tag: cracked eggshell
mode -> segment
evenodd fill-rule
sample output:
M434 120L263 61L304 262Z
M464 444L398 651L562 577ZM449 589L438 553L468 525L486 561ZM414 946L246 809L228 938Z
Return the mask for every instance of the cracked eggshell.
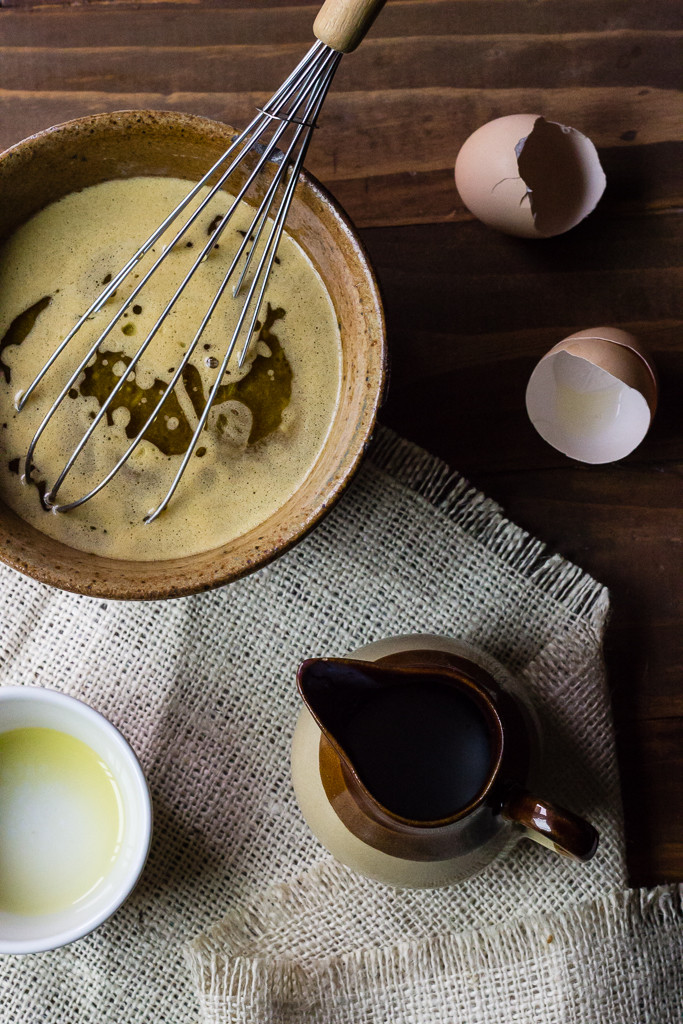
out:
M596 206L605 189L606 180L594 144L576 129L548 121L538 114L519 114L498 118L482 126L467 139L458 154L455 166L455 183L463 202L470 212L489 226L506 233L529 238L550 237L568 231L586 217Z
M618 328L600 327L575 333L553 347L537 364L527 385L526 406L531 422L543 439L564 454L584 463L597 464L612 462L625 457L639 445L648 431L657 403L657 382L654 369L647 355L634 336Z

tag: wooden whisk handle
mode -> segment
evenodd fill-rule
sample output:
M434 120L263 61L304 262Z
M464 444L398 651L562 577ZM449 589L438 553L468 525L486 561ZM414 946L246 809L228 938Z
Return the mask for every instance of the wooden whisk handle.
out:
M313 27L316 37L324 43L339 52L346 53L355 49L363 39L386 0L326 0L316 18Z

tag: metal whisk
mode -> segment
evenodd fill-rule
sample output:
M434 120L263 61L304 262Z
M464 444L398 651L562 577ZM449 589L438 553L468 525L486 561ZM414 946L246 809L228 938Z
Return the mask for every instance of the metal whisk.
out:
M55 482L46 491L43 502L55 512L65 512L84 504L102 490L130 458L179 380L225 290L233 281L238 263L249 246L244 265L233 287L233 296L240 294L250 265L263 235L263 248L230 341L184 457L170 487L160 504L143 518L152 523L168 505L184 473L205 424L231 357L242 339L238 362L241 368L247 356L292 198L316 121L342 55L356 48L386 0L326 0L313 25L317 42L243 132L234 139L230 147L112 279L70 331L24 392L17 395L16 406L20 412L49 370L86 321L101 310L142 259L216 174L220 174L204 199L138 283L82 359L35 432L25 458L24 480L30 480L36 446L52 417L99 348L153 274L248 154L258 153L258 160L199 254L65 464ZM238 206L266 163L279 164L218 290L183 357L149 417L110 472L84 496L67 503L57 503L57 495L73 465L202 262L217 243Z

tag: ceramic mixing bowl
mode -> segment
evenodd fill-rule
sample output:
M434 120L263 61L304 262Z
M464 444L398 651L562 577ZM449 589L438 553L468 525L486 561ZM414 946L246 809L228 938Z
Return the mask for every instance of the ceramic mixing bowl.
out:
M161 561L124 561L80 552L41 534L0 502L0 559L21 572L40 581L70 591L113 599L156 599L185 595L213 588L250 573L280 555L312 528L341 494L358 465L370 437L383 387L385 371L385 340L383 312L376 279L360 241L346 215L315 179L303 172L288 216L287 229L307 254L327 285L341 327L342 361L340 401L325 445L311 472L283 506L262 524L223 546L195 555ZM171 112L124 111L72 120L30 137L0 155L0 193L6 198L0 208L0 240L43 207L71 192L106 180L144 175L160 175L199 180L227 148L235 132L229 126L193 116ZM236 180L239 185L249 171L243 166Z

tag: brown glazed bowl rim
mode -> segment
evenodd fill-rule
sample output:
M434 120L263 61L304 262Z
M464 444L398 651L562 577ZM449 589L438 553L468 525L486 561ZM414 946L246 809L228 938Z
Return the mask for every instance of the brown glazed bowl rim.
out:
M374 381L366 380L370 384L345 455L333 480L328 482L287 527L279 527L277 540L250 558L244 558L217 571L206 564L193 573L185 572L181 580L156 582L147 580L142 573L122 585L120 574L129 565L166 566L173 561L188 563L202 555L225 553L232 542L207 552L169 560L155 560L144 563L93 555L103 572L95 572L86 585L69 571L69 555L85 557L84 553L53 540L57 554L49 567L34 555L28 544L17 553L7 541L12 532L5 521L0 521L0 561L24 575L62 590L99 598L127 600L156 600L187 596L214 589L241 578L267 565L305 537L340 498L358 469L371 437L385 389L387 369L386 327L380 287L366 250L348 214L326 188L303 168L297 190L303 186L331 215L340 231L347 239L374 301L375 335L379 342ZM67 139L75 132L101 128L108 122L113 125L143 123L180 129L209 130L226 135L226 147L236 130L226 123L197 115L174 111L146 109L124 109L111 112L89 115L62 122L32 134L0 153L0 162L21 156L33 146L51 142L57 134Z

